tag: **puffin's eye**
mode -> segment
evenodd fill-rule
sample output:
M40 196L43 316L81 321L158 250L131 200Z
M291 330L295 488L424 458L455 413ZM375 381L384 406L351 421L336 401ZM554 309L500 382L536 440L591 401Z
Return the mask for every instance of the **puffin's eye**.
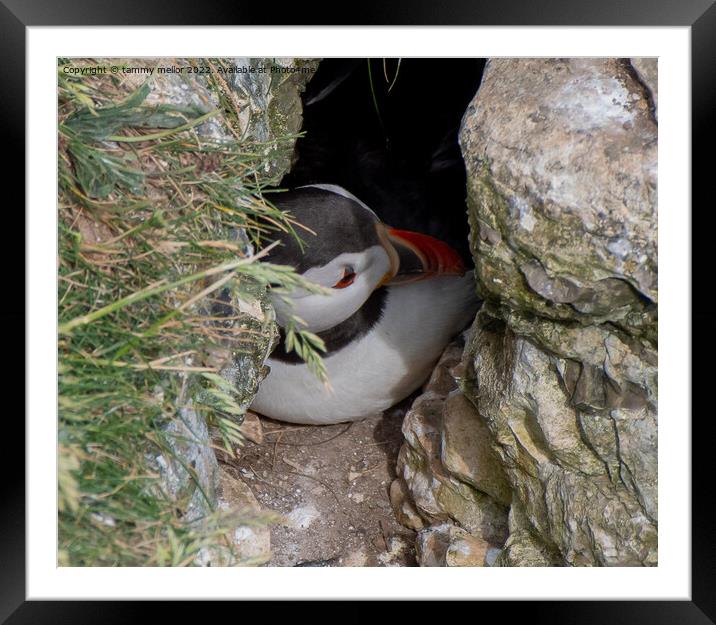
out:
M352 267L345 267L342 278L332 287L337 289L341 289L345 288L349 286L354 282L356 275Z

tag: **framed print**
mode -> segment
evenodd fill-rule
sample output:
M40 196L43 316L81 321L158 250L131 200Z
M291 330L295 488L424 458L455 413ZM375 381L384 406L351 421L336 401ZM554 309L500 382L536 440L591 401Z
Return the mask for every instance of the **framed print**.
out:
M334 17L295 15L297 25L269 26L255 7L236 7L230 18L211 3L170 12L151 2L140 14L83 2L56 8L4 2L2 47L9 67L1 116L6 121L8 206L27 206L26 464L6 456L7 494L3 525L2 622L127 622L174 606L200 617L204 600L478 599L498 613L504 600L542 622L707 623L716 619L713 592L714 547L708 504L709 419L693 411L692 392L709 387L708 262L691 263L691 250L709 250L707 223L691 230L692 200L705 185L712 136L714 8L648 4L522 8L508 3L499 12L452 2L442 7L364 7L352 26L323 25ZM692 336L697 327L703 363L691 362ZM4 315L9 328L19 326L21 313ZM11 441L20 421L8 419ZM8 244L6 267L18 256Z

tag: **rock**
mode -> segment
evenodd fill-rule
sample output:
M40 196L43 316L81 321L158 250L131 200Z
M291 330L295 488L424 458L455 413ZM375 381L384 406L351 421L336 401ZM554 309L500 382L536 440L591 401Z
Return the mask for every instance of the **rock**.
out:
M341 558L341 565L348 567L362 567L367 565L367 558L366 554L363 549L360 548L350 552Z
M219 536L213 544L202 547L193 562L199 566L254 566L264 564L271 558L271 532L269 524L280 521L281 517L272 512L263 509L246 483L227 472L223 465L219 470L216 509L213 515L207 517L201 521L207 524L210 530L231 528L229 532Z
M358 471L349 471L347 478L349 482L355 481L357 479L363 475L363 473Z
M503 505L509 506L511 499L511 488L499 458L491 445L492 440L488 427L473 405L460 391L456 390L448 396L443 406L443 416L441 450L441 461L446 470L456 477L490 496Z
M264 360L272 349L277 336L273 310L264 287L251 280L242 277L241 281L231 280L207 303L197 304L197 312L207 317L207 334L211 337L202 353L202 361L206 365L220 368L220 374L228 383L233 401L243 414L237 415L237 423L241 422L258 389L258 385L265 375ZM249 335L253 338L251 343L237 343L236 337ZM251 314L247 313L247 309L255 311Z
M520 501L516 499L511 507L509 515L509 522L510 534L503 548L496 556L493 566L508 566L553 567L563 566L564 562L555 546L547 544L528 529L530 525Z
M418 534L416 540L416 555L419 566L428 567L441 567L486 566L487 555L491 548L487 542L470 534L461 528L449 523L444 523L421 530Z
M434 369L430 377L423 388L423 392L431 392L440 397L445 397L457 387L455 379L452 372L453 368L460 364L464 345L464 341L459 339L450 343L445 349Z
M286 517L286 526L296 529L308 529L320 516L320 511L311 503L294 508Z
M204 517L213 511L217 496L219 473L218 463L210 444L210 435L205 421L193 407L191 399L177 410L177 417L168 423L162 431L171 453L164 453L148 458L151 466L155 466L161 476L164 492L184 510L183 520L191 522Z
M212 73L153 73L150 93L147 100L158 104L169 103L193 108L204 113L226 104L227 114L210 118L198 127L199 134L220 140L239 139L256 141L264 144L269 163L261 175L267 179L273 177L280 179L290 168L293 150L287 148L283 137L296 135L302 126L302 107L300 95L318 67L318 61L314 59L282 58L238 58L205 59L206 64L211 66ZM130 59L126 64L136 67L154 68L157 64L156 59ZM138 87L147 79L142 73L125 77L126 82ZM176 58L165 64L187 66L196 63L196 59ZM246 68L254 71L229 71L235 68Z
M658 58L631 58L630 62L637 74L638 78L648 90L653 106L654 117L658 119Z
M463 118L460 140L468 172L468 198L473 252L478 259L477 277L485 296L506 306L554 320L581 319L582 323L612 323L654 342L656 336L657 266L656 211L657 127L642 85L628 61L612 59L498 59L489 61L478 93Z
M509 536L496 564L506 566L602 565L627 566L657 564L657 384L656 83L655 63L612 59L490 59L479 91L465 115L459 137L467 169L471 243L484 304L473 326L465 354L462 390L475 406L512 489ZM463 454L447 454L447 465L468 482Z
M390 536L387 541L387 550L378 555L378 561L385 566L401 566L405 559L404 554L410 549L412 549L412 545L409 545L403 537L399 536Z
M488 543L466 532L454 538L448 546L445 556L446 565L450 567L481 566L485 566L487 552L490 547Z
M495 544L502 544L507 534L507 509L487 494L460 480L444 467L441 460L441 446L444 399L429 391L417 398L404 418L402 430L406 441L398 454L397 473L404 481L419 515L428 523L437 523L450 519L456 521L473 534Z
M507 506L510 500L509 486L496 455L482 438L489 440L489 433L483 425L480 431L470 429L479 417L474 408L457 389L455 374L465 369L461 361L464 342L459 337L445 349L422 394L416 398L404 418L402 429L405 441L399 453L396 471L398 476L390 486L390 498L397 520L407 527L416 530L443 525L447 521L458 523L477 540L501 546L507 535Z
M404 480L400 478L395 478L390 486L389 496L394 513L398 522L407 527L414 530L422 529L425 525L425 523L414 506L410 498L410 494Z
M232 60L236 66L253 68L258 71L252 73L239 72L231 74L227 80L235 106L242 121L242 126L248 128L249 137L261 142L268 142L269 153L272 157L272 162L264 174L269 175L281 174L291 168L291 152L283 149L275 142L277 137L296 135L302 128L302 106L300 95L318 67L318 60L294 58L237 58Z
M224 561L215 554L211 563L214 566L242 565L249 564L253 565L265 563L270 557L270 528L265 524L251 522L254 518L258 519L264 511L248 486L240 479L234 477L222 469L220 476L220 496L218 502L218 510L233 511L245 518L248 522L238 525L229 536L234 552L230 554L222 554Z
M446 523L447 524L435 525L419 532L416 538L416 558L419 566L428 567L435 567L446 566L446 556L450 538L449 531L455 527L450 524Z
M432 394L425 394L418 397L404 419L402 429L406 442L401 448L398 458L397 472L404 480L419 513L429 521L443 521L450 517L439 504L436 491L442 484L434 477L434 469L440 472L439 459L439 446L440 436L439 429L443 399Z
M244 414L244 419L240 427L240 431L243 436L250 441L260 445L264 440L262 424L258 416L254 412L248 411Z

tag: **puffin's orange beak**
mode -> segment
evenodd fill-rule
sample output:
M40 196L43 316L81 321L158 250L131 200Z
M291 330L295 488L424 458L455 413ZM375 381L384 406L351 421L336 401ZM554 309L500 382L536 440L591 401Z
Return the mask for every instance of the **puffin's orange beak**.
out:
M409 283L442 274L453 275L463 275L466 269L462 259L456 251L447 244L433 237L424 234L387 227L383 225L383 241L391 259L391 270L381 281L380 286L387 284L392 285Z

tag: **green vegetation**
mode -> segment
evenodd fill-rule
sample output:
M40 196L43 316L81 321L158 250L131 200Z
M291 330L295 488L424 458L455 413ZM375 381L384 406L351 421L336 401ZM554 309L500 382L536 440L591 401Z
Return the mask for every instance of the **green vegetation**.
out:
M114 75L80 76L63 73L58 71L59 219L58 297L59 305L59 565L80 566L191 565L203 548L228 547L227 535L235 526L270 522L268 517L212 509L212 494L203 492L194 467L182 465L194 482L178 494L168 489L156 462L159 457L182 462L175 452L182 442L168 424L175 420L181 407L189 405L211 426L215 440L228 454L243 441L238 429L252 389L238 389L221 376L222 366L236 358L257 368L276 334L265 287L318 289L302 280L288 267L259 262L277 231L294 232L296 224L268 201L264 191L281 181L266 174L270 157L292 150L296 136L281 137L262 143L240 138L224 91L217 110L148 102L150 83L131 87ZM295 349L320 376L325 373L319 353L323 343L294 322L287 334L287 349ZM207 513L198 517L187 513L198 488L204 497ZM230 129L232 139L220 138L205 129L211 121Z

